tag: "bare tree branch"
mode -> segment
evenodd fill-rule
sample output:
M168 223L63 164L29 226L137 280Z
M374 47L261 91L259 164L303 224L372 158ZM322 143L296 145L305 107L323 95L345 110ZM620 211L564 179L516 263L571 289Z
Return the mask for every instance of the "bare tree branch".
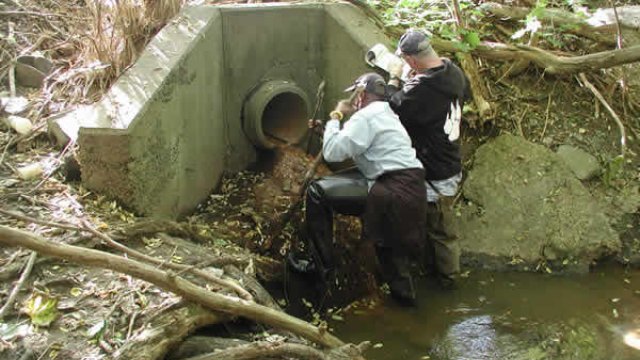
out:
M149 265L101 251L47 241L33 234L4 226L0 226L0 243L9 246L21 246L38 252L44 255L61 258L75 263L118 271L149 282L165 290L176 294L212 310L240 316L281 329L287 330L309 340L328 347L336 347L344 345L342 341L329 333L324 329L316 327L304 321L284 313L256 303L211 292L169 272L162 271Z
M7 299L4 306L0 310L0 320L2 320L8 310L12 307L14 302L16 299L19 292L26 280L29 276L31 272L37 256L37 252L33 251L30 256L20 278L19 279Z

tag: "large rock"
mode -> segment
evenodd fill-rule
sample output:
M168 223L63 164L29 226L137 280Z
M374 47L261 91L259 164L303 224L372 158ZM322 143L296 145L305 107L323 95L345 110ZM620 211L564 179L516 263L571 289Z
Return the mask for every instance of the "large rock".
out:
M601 171L600 166L596 158L592 155L581 149L568 145L563 145L558 148L557 153L572 171L579 180L588 180L596 176Z
M468 262L478 262L485 267L496 268L515 266L525 269L547 269L556 267L570 267L575 270L586 270L594 260L619 251L621 243L600 206L592 197L558 155L541 146L511 135L502 135L477 149L473 167L470 171L463 188L465 197L471 203L461 209L460 233L464 259Z

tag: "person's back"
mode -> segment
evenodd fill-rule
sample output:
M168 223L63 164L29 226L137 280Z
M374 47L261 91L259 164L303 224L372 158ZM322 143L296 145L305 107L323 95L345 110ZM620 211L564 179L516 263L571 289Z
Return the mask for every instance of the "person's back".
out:
M369 73L358 78L353 86L346 91L354 91L355 107L349 102L339 102L337 108L330 115L332 119L326 123L323 139L323 155L328 162L337 162L352 158L368 183L365 205L361 212L363 223L363 237L374 244L384 279L389 285L393 296L403 302L413 303L415 299L415 290L410 272L409 259L419 252L424 235L426 207L426 194L424 190L424 169L413 148L409 136L396 115L385 100L386 88L384 79L379 74ZM306 207L307 240L312 250L319 274L325 278L335 268L333 240L333 212L341 210L337 200L333 198L324 178L312 182L307 192ZM344 117L344 113L354 113L341 129L341 121Z
M468 85L465 76L458 66L447 59L442 59L442 66L426 69L417 74L404 84L401 91L397 91L390 97L390 106L398 115L402 123L407 130L417 151L417 155L425 167L427 179L432 180L444 180L461 172L461 163L459 146L455 138L445 131L445 123L449 118L453 107L462 107L467 94Z
M422 167L416 156L415 151L412 147L409 135L386 101L374 101L353 114L341 131L337 128L330 128L331 124L327 124L327 131L332 135L335 131L335 136L326 137L323 146L323 155L328 162L340 162L352 156L358 168L368 180L372 181L385 172L397 170ZM339 126L339 122L333 124Z

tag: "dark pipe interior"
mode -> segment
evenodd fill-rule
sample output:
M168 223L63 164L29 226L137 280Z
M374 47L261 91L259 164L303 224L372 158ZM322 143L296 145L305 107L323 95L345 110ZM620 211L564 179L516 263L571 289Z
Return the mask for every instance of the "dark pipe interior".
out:
M299 95L289 92L285 92L275 96L267 105L264 110L262 118L262 123L263 133L276 144L280 143L295 144L301 140L301 135L304 135L307 124L307 118L308 116L305 102Z

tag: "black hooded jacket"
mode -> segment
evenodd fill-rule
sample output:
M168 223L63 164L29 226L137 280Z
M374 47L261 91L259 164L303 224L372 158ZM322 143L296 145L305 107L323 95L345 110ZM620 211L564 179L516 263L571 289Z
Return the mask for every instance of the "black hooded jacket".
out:
M426 180L443 180L458 174L461 170L461 160L459 146L456 141L450 141L449 136L444 129L447 117L457 100L461 108L465 100L470 97L469 82L460 68L447 59L443 59L444 65L429 69L413 77L400 89L394 86L389 86L390 98L389 102L392 108L396 112L411 138L418 157L424 165L426 172Z

